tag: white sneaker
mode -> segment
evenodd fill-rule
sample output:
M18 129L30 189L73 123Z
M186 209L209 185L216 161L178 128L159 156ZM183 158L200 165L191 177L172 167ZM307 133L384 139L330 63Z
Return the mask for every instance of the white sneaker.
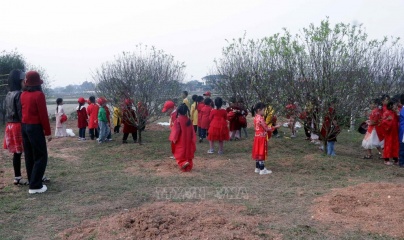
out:
M255 173L260 173L260 169L259 168L255 168Z
M40 189L29 189L29 194L42 193L46 192L47 190L47 189L46 185L42 185L44 186Z
M213 154L214 152L214 150L212 149L210 149L206 152L209 154Z
M296 138L296 136L297 135L293 134L289 137L294 138Z
M271 174L272 172L272 171L265 168L262 170L260 170L259 174L262 175L267 174Z

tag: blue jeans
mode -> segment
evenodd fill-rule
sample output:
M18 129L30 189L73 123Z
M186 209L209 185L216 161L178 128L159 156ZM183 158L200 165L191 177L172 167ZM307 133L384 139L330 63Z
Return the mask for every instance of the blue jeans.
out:
M327 155L335 156L336 155L334 149L334 147L335 141L327 141Z
M85 136L86 128L79 128L79 137L81 138L85 138Z
M29 184L29 189L40 189L43 187L42 180L46 169L48 158L47 148L43 128L41 124L22 124L22 132L24 152L25 158L26 168Z
M108 129L109 129L107 123L108 122L104 122L100 121L98 123L100 131L99 132L99 140L100 142L104 142L106 139L109 132Z
M401 140L400 142L399 149L399 166L403 166L404 168L404 144Z

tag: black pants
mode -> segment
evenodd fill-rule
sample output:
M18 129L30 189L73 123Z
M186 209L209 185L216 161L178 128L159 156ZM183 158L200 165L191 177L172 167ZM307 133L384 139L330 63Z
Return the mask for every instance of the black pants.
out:
M197 133L198 127L197 125L193 125L195 133Z
M89 133L90 133L91 140L95 140L94 139L99 137L99 133L98 128L92 128L94 129L89 129Z
M42 179L44 175L46 169L48 157L46 142L42 126L41 124L22 124L22 132L25 160L26 168L29 184L29 189L40 189L43 187L42 183Z
M85 134L86 130L85 132L86 128L79 128L79 137L81 138L85 138Z
M137 131L132 133L132 137L135 143L136 141L137 143ZM128 140L127 139L129 135L129 133L124 133L123 135L123 139L122 139L124 142Z
M15 177L21 177L21 157L22 153L14 153L13 156L13 165Z
M118 125L114 127L114 133L119 133L120 127L119 125Z
M309 138L311 137L311 129L308 124L310 123L305 123L304 125L304 129L306 137Z

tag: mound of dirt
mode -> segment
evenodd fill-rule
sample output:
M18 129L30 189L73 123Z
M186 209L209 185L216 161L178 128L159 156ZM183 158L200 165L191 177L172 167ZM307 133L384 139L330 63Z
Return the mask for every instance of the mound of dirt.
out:
M149 204L137 209L129 210L109 217L105 217L98 221L85 221L80 226L63 231L58 235L63 239L87 239L94 237L97 239L247 239L274 238L280 238L267 231L263 231L259 229L259 224L263 224L269 222L270 218L265 218L245 215L246 208L242 206L238 206L227 204L222 204L207 202L190 203L156 202L158 203Z
M313 218L319 221L330 225L333 231L339 232L346 228L349 229L360 229L361 231L387 235L394 237L404 237L404 208L402 204L404 201L404 184L376 183L367 183L351 187L333 190L332 192L315 200L315 205L313 209L314 214Z

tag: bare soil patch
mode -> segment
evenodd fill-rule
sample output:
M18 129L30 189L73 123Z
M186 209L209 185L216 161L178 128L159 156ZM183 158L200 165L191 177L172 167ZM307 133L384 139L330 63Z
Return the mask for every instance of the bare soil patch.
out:
M129 166L124 171L133 175L138 175L148 173L152 173L158 176L175 176L180 174L185 177L189 176L190 177L201 175L201 170L212 170L221 168L225 167L228 162L225 158L217 159L219 158L195 157L193 160L193 170L190 172L181 172L175 160L168 157L166 159L160 160L156 160L148 162L144 162L132 161L128 164Z
M402 204L404 201L404 184L376 183L364 183L355 186L339 189L335 189L330 193L315 200L315 204L312 210L314 214L313 218L321 222L328 224L333 232L340 233L346 229L353 229L358 228L362 231L380 234L384 234L389 236L403 238L404 236L404 221L404 208Z
M157 203L148 204L138 208L125 211L114 215L101 218L99 221L92 221L86 220L80 226L65 230L58 235L63 239L87 239L91 238L102 239L258 239L265 238L280 239L280 236L274 234L267 230L263 230L259 228L260 224L264 224L271 221L270 217L252 216L245 215L246 207L224 203L202 202L193 203L155 202Z

